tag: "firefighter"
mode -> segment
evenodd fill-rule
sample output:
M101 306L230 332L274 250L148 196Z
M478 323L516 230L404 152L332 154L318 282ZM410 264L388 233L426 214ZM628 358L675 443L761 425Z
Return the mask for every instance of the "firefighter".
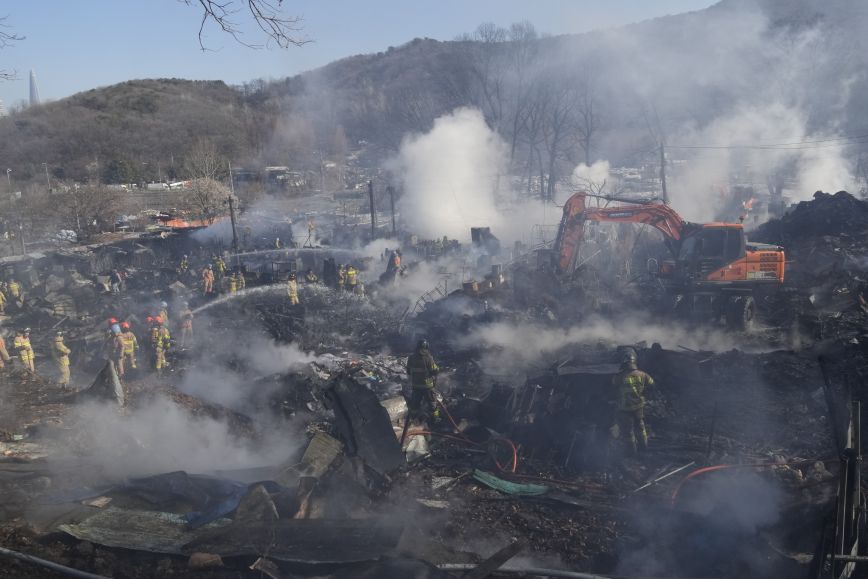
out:
M169 365L166 359L166 355L171 343L171 337L168 328L165 327L163 319L159 316L155 318L155 323L157 327L157 333L154 345L155 361L155 368L158 375L162 374L163 369Z
M229 279L229 293L233 294L238 292L238 277L236 272L233 272Z
M648 448L648 436L644 419L645 391L655 383L650 375L638 369L636 351L630 350L624 354L621 363L621 372L613 378L613 385L616 390L616 423L613 430L616 437L629 442L631 452L636 453L640 445L643 450Z
M124 378L124 366L123 362L124 352L124 343L122 334L122 330L119 324L114 324L111 329L112 337L110 348L109 358L116 368L117 373L120 378Z
M317 283L319 280L318 276L314 273L312 269L308 269L305 276L305 279L307 283L312 284Z
M209 265L204 268L202 272L202 283L203 293L206 297L213 294L214 279L215 279L214 275L213 266L209 264Z
M120 362L120 374L123 375L129 361L129 368L133 369L137 368L136 354L138 349L138 344L136 336L131 330L130 324L124 321L121 325L122 334L120 335L123 346Z
M434 390L436 377L440 370L430 352L427 340L419 340L415 352L408 357L406 368L412 390L412 393L407 407L414 417L420 420L434 419L439 420L440 414Z
M145 350L147 358L147 362L146 367L154 367L154 355L155 345L158 329L153 316L146 316L147 332L147 341L150 347Z
M351 292L355 293L357 291L358 281L358 270L352 265L348 265L346 271L346 289Z
M241 291L245 289L246 287L246 280L244 272L240 269L239 269L237 273L238 285L238 290Z
M221 280L225 276L226 266L225 262L221 256L213 256L213 270L215 273L216 279Z
M0 369L5 368L6 364L10 362L11 358L7 350L5 340L1 334L0 337Z
M30 340L30 328L26 328L25 330L18 332L14 340L13 346L16 351L20 361L26 370L27 370L31 373L35 373L35 355Z
M9 295L10 298L15 301L19 301L21 297L21 287L18 282L11 278L8 283Z
M180 346L183 348L187 346L192 342L193 334L193 319L194 315L187 302L184 302L184 309L181 314L181 321L180 328L181 326Z
M290 273L287 284L287 294L289 299L290 305L295 306L299 304L298 285L295 273Z
M189 264L188 257L185 253L180 261L177 272L178 270L179 275L184 275L189 269Z
M345 289L346 285L346 267L344 264L340 264L338 268L338 289Z
M5 315L5 309L7 301L7 298L5 292L5 288L0 287L0 315Z
M160 303L160 310L158 316L163 320L163 324L168 328L170 324L168 322L169 318L168 313L168 303L164 301Z
M57 365L59 377L59 385L64 389L68 387L70 382L70 364L69 355L72 351L64 344L64 335L62 331L57 331L54 342L52 346L52 355Z

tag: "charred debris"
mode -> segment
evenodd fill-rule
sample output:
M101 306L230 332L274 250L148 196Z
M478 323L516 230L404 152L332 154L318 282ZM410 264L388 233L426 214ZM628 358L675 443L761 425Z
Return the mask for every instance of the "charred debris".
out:
M865 574L864 497L861 475L861 408L865 402L868 301L868 205L841 191L821 194L749 233L751 241L785 249L788 275L780 289L760 296L757 323L743 330L679 315L660 295L660 282L645 265L664 243L627 225L594 229L568 280L558 275L548 248L502 245L488 228L474 228L468 244L446 239L366 239L360 230L335 227L342 246L295 243L232 253L226 237L190 232L116 236L99 243L0 259L8 297L2 324L8 352L15 357L14 332L28 327L37 362L34 375L13 356L0 375L0 577L91 576L120 577L547 577L853 577ZM615 379L627 352L653 380L644 397L648 448L634 453L619 424ZM435 417L408 412L407 356L425 339L437 363ZM129 324L138 341L138 365L121 370L111 351L112 319ZM167 367L156 373L149 318L168 313ZM70 350L72 386L61 389L51 347L59 330ZM215 275L213 293L202 292L208 266ZM193 331L180 342L189 309ZM11 279L21 285L17 298L8 294Z

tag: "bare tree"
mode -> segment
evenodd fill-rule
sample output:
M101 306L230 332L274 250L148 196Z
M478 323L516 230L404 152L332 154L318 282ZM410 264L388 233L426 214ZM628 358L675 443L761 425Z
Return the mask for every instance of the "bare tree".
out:
M201 178L215 180L217 177L227 166L226 162L219 153L216 146L211 140L204 138L199 138L194 143L191 149L184 158L183 165L183 170L188 177L194 179L199 179Z
M58 187L59 192L50 195L51 206L54 210L57 223L61 228L73 230L80 239L85 239L104 231L111 230L121 209L122 200L119 191L100 186L79 186L77 187Z
M586 74L578 91L578 97L576 101L576 128L580 145L584 154L585 165L592 165L592 145L601 125L600 109L593 83L589 76Z
M224 203L230 194L226 186L211 178L200 178L193 181L190 188L185 190L182 196L182 201L202 220L212 224L218 215L224 214Z
M16 35L9 31L9 27L5 22L7 17L0 17L0 48L11 46L17 41L25 39L24 37ZM0 69L0 80L14 80L16 77L16 71L12 70Z
M200 47L206 51L203 36L206 25L210 22L215 24L224 32L229 34L239 43L252 48L262 48L273 42L282 48L305 45L310 40L297 36L302 30L302 17L283 15L282 10L283 0L177 0L189 6L198 4L202 11L202 17L198 35ZM242 38L243 33L235 19L238 14L246 14L265 37L265 44L246 43Z

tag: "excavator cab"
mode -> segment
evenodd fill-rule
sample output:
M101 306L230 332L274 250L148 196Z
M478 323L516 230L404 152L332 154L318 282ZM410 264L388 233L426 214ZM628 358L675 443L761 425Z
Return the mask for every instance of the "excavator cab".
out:
M745 257L746 253L746 240L743 228L739 225L711 223L700 227L682 240L677 257L678 269L694 281L707 280L709 275Z

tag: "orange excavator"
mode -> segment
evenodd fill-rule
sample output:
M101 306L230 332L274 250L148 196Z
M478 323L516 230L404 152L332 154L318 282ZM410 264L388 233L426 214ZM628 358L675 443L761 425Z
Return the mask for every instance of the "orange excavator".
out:
M783 249L779 246L748 242L742 224L714 222L701 224L688 222L663 202L611 199L622 203L616 206L587 207L588 192L577 192L566 202L554 247L556 272L563 277L570 277L575 273L586 221L648 224L661 232L671 255L659 263L653 263L649 269L658 276L673 299L671 303L678 312L687 314L694 318L717 320L723 317L730 326L744 328L751 326L756 316L756 300L759 295L784 283L785 257Z

